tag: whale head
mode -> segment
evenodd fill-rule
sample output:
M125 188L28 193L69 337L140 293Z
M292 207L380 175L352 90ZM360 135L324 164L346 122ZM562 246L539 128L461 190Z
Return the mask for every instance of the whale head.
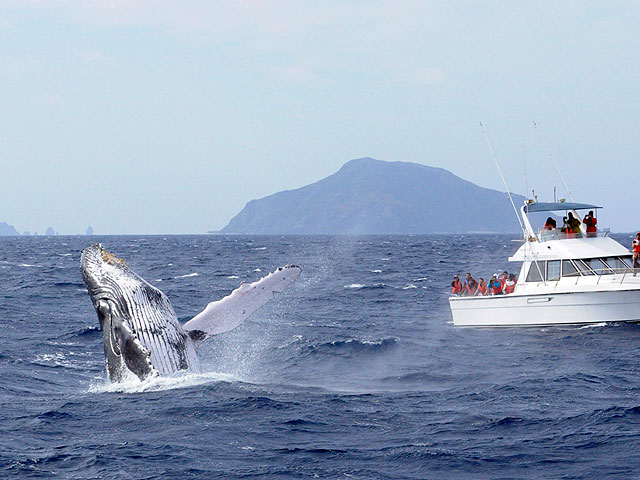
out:
M151 351L141 342L139 322L135 317L141 313L132 310L140 298L152 296L161 301L164 294L150 285L128 268L123 260L106 251L101 244L97 243L83 249L81 257L81 266L83 278L96 311L102 332L106 365L109 378L114 382L121 381L127 374L127 370L133 373L142 380L158 373L151 361ZM165 307L173 311L167 299Z

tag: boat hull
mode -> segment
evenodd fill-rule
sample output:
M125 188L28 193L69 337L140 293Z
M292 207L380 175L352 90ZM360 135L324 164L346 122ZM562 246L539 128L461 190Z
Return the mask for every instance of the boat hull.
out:
M555 292L536 294L515 294L485 297L449 297L454 326L494 327L503 326L537 326L610 322L640 321L640 289L628 289L630 290L570 292Z

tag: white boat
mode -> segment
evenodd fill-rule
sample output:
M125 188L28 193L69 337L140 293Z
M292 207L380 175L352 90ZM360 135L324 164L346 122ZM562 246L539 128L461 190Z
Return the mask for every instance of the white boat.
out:
M534 202L529 200L520 209L523 222L524 238L523 243L509 261L523 262L514 292L506 295L462 297L453 296L449 298L454 325L491 327L502 326L537 326L610 322L640 321L640 275L636 276L633 268L631 252L609 236L608 230L587 234L583 226L580 234L562 234L559 229L534 231L529 218L529 213L569 211L579 220L578 210L595 210L602 207L587 204L563 202Z

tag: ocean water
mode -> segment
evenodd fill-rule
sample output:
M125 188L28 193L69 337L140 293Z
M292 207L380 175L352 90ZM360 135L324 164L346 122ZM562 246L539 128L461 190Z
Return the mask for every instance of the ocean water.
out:
M509 235L345 237L301 236L157 236L0 238L0 478L341 478L386 479L636 478L640 477L640 326L636 324L541 328L465 329L452 326L447 300L452 273L472 272L476 277L514 268L505 260L513 248ZM210 301L221 298L244 281L253 281L282 264L295 263L304 269L296 284L234 331L212 338L199 351L205 372L116 384L107 382L100 328L79 270L80 249L98 240L140 275L167 293L182 323L196 314ZM627 245L632 239L626 234L619 239Z

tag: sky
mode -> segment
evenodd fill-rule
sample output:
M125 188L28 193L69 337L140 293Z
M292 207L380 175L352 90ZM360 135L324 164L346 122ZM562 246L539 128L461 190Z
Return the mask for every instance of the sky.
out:
M634 190L640 144L638 117L640 113L640 10L634 1L402 1L199 0L179 1L151 0L2 0L0 12L0 218L22 231L43 233L49 225L62 234L83 233L89 224L97 234L143 234L201 233L222 228L250 200L315 182L337 171L348 160L367 156L388 161L406 161L444 168L479 185L505 191L480 127L481 120L511 191L523 194L532 188L541 200L552 200L555 185L559 196L568 196L538 133L543 137L576 200L603 205L599 225L618 231L640 230Z

